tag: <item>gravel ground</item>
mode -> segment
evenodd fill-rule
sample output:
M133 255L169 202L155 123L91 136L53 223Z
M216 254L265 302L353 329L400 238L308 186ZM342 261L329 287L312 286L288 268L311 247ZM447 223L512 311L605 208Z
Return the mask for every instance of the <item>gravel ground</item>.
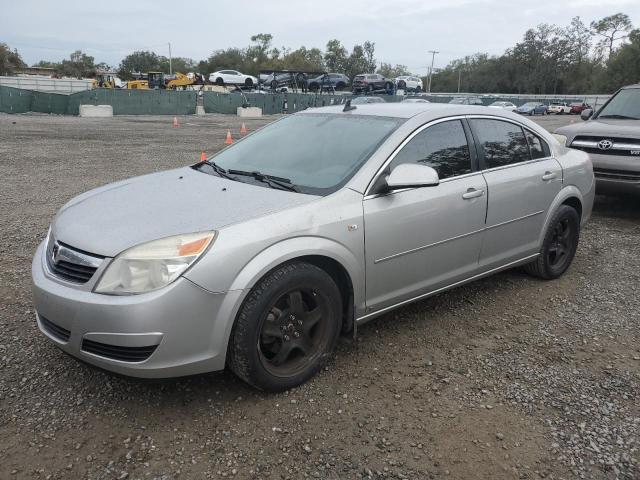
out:
M284 394L270 395L254 391L226 372L160 382L142 382L95 370L63 354L37 332L30 295L30 260L56 210L68 199L92 187L131 176L193 163L203 149L209 154L221 147L228 128L237 136L241 122L230 116L183 117L175 130L169 117L122 117L110 119L0 114L0 173L2 180L0 270L0 479L87 478L91 479L288 478L454 478L458 479L537 478L639 478L640 386L640 255L640 200L599 198L592 220L584 230L574 265L564 277L551 283L535 280L515 269L392 312L360 328L357 342L343 341L328 368L307 384ZM551 129L576 117L545 117L538 120ZM247 120L249 131L273 119Z

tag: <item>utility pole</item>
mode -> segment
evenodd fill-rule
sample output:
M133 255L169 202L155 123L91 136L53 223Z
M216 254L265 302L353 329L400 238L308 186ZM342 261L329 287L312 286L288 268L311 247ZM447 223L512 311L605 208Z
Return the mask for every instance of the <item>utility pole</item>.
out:
M431 68L430 66L430 68L428 82L428 93L431 93L432 77L435 54L439 53L439 51L434 51L432 50L427 52L432 54Z
M171 76L172 72L172 59L171 48L171 44L172 43L168 42L169 54L169 73Z
M459 72L458 79L458 85L457 92L460 93L461 85L461 74L462 70L460 67L458 74Z

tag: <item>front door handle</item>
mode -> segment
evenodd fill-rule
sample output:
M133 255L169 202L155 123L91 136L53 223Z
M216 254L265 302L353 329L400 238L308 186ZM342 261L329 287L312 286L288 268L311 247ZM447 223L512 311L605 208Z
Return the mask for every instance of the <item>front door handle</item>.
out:
M483 189L478 190L478 189L473 188L469 188L466 193L462 194L462 198L466 200L475 198L483 196L485 192Z
M545 181L549 181L554 179L557 178L557 173L555 172L548 171L542 176L542 180Z

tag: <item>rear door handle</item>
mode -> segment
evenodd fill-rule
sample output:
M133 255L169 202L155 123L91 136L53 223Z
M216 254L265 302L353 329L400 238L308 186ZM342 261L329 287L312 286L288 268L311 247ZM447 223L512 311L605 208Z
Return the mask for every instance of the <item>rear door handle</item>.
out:
M469 188L466 193L462 194L462 198L466 200L475 198L483 196L485 192L483 189L478 190L474 188Z
M554 179L557 178L557 173L548 171L542 176L542 180L545 181L549 181Z

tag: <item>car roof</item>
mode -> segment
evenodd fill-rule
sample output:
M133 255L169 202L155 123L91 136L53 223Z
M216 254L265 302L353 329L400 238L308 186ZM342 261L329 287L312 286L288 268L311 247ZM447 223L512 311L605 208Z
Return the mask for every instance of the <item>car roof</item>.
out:
M638 84L634 84L625 86L620 89L629 89L640 88L640 83Z
M350 115L365 115L391 117L408 119L421 114L435 118L447 116L482 114L494 116L498 115L507 118L520 118L517 116L508 115L509 112L499 113L496 109L482 106L438 103L388 102L384 103L364 104L358 104L356 108L347 112L343 112L344 106L340 105L315 108L311 108L298 113L299 114L316 113L325 113Z

